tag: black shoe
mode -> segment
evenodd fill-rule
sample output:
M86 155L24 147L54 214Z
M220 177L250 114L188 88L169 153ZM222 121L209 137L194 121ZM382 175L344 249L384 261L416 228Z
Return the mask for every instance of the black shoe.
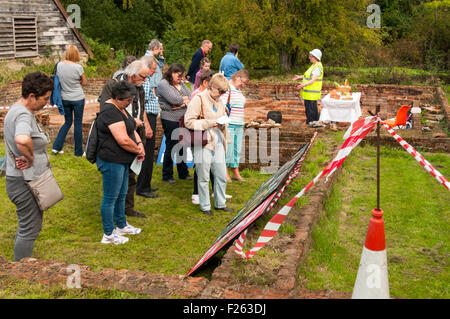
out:
M130 210L132 211L126 211L125 214L126 216L142 218L146 218L146 215L135 210Z
M170 179L166 180L162 180L165 182L171 184L179 184L173 179Z
M206 210L204 211L202 210L200 211L206 215L211 216L213 216L213 212L212 214L211 210Z
M150 191L152 193L157 191L159 189L157 188L151 188Z
M151 192L144 192L142 193L136 193L136 195L141 196L147 198L157 198L158 196L158 195Z
M179 178L183 180L188 180L189 181L193 180L193 177L189 176L185 177L187 178Z
M227 212L234 212L234 209L228 207L220 208L216 208L216 207L213 209L217 210L221 210Z

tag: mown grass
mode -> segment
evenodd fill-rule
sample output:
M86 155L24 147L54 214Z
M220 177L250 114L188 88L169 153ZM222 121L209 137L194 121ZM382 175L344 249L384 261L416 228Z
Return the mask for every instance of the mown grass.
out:
M198 206L192 205L191 200L193 185L192 181L179 181L178 185L171 185L161 181L161 165L155 165L152 187L158 187L159 199L149 199L136 196L135 209L148 215L146 219L127 217L128 222L134 226L142 228L142 234L130 236L130 241L124 245L105 245L100 243L103 233L100 212L102 196L102 183L101 176L95 165L90 164L86 159L73 156L73 147L65 146L63 155L50 155L51 163L57 180L65 196L64 200L44 213L43 228L36 242L33 254L34 258L63 261L69 264L74 263L87 265L94 271L100 271L105 268L142 270L154 273L177 274L186 274L206 251L235 214L213 210L214 216L210 217L201 213ZM13 260L14 237L17 227L15 207L9 200L5 191L4 178L0 185L0 254L5 256L8 260ZM237 211L242 208L262 182L270 176L253 171L244 170L242 174L248 181L244 184L236 182L227 185L227 193L234 196L226 204ZM1 145L0 154L4 155L4 146Z
M83 288L77 289L69 289L59 285L48 286L38 283L31 283L25 280L21 280L9 278L4 278L0 277L0 299L70 299L148 299L148 296L122 291L115 289L106 290L104 289Z
M450 254L449 246L450 230L450 193L403 150L382 147L381 156L381 208L384 212L390 291L390 296L410 298L450 298L449 290L450 274L448 266ZM342 172L326 203L325 214L313 232L314 246L300 270L299 275L300 286L310 289L328 289L352 292L355 281L362 250L372 209L376 207L376 154L374 146L357 147L344 163ZM424 156L446 177L450 177L450 156L446 154L428 154Z

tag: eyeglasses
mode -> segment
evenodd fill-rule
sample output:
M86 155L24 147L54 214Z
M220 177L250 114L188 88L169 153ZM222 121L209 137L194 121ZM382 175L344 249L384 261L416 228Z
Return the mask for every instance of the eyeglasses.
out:
M144 76L140 74L137 75L143 80L145 80L147 78L147 74Z

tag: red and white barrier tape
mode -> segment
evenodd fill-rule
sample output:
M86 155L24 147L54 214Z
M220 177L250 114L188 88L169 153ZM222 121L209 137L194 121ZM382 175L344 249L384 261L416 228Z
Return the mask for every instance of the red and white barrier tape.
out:
M450 184L448 180L438 171L418 152L409 144L404 140L388 125L381 120L381 123L399 144L421 164L432 176L446 188L450 191Z
M285 189L298 174L303 162L318 134L319 133L315 132L307 148L302 156L297 163L294 169L288 178L283 186L280 191L278 191L269 205L266 212L272 209L281 196ZM248 227L240 236L235 243L235 252L244 258L247 258L246 253L243 252L243 248L248 229Z
M95 103L99 102L98 101L98 99L90 99L85 101L85 105ZM44 105L44 109L54 108L58 108L58 106L56 105L46 105L45 107ZM0 106L0 110L7 110L11 109L11 106Z
M237 253L244 258L250 259L274 237L282 223L299 198L301 197L314 185L323 177L326 176L326 180L339 168L350 153L360 142L374 127L377 122L377 117L366 117L363 122L346 140L336 156L316 177L281 209L268 223L265 227L255 245L250 251L247 252ZM240 237L237 242L242 252L243 242Z

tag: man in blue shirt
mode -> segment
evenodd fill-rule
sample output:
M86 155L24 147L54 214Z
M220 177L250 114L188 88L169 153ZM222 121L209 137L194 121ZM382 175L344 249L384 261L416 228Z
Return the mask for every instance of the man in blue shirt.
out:
M153 39L149 44L148 49L145 54L145 56L152 56L156 58L158 62L156 71L150 78L148 82L150 83L148 83L153 90L153 92L156 96L155 90L162 78L162 68L164 67L165 63L165 59L163 56L163 46L161 42L157 39Z
M219 69L219 72L223 72L225 77L229 80L230 80L232 75L238 71L245 68L244 67L244 66L238 58L239 46L240 45L236 43L232 43L229 48L229 52L222 58Z
M192 88L195 83L195 79L196 75L199 70L200 66L200 62L202 58L206 56L211 50L213 45L211 41L207 40L203 40L201 47L196 51L192 57L191 63L187 73L186 75L186 79L191 83L192 83Z

